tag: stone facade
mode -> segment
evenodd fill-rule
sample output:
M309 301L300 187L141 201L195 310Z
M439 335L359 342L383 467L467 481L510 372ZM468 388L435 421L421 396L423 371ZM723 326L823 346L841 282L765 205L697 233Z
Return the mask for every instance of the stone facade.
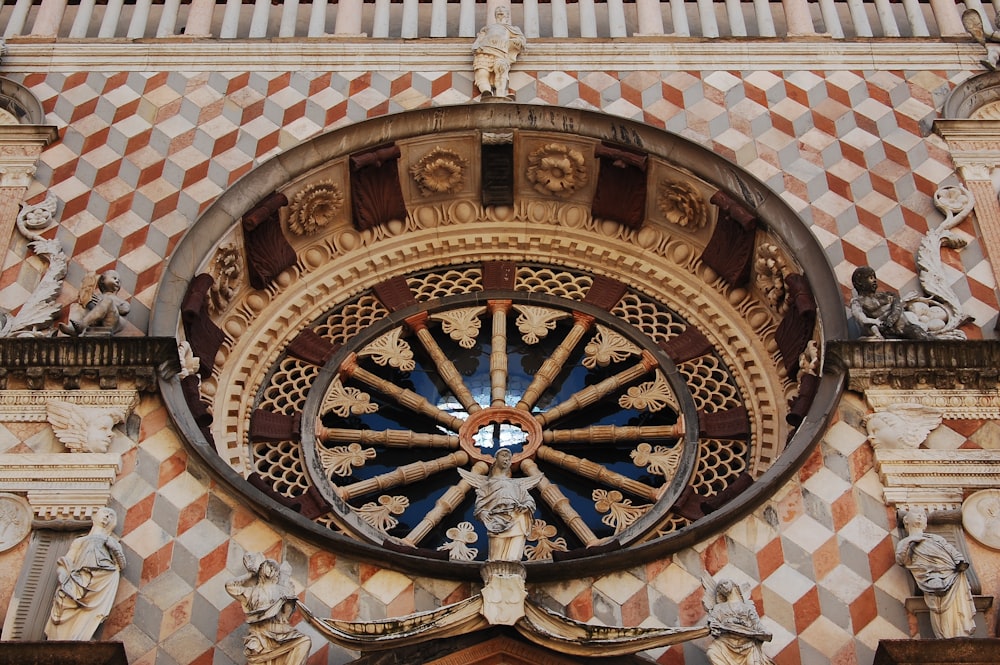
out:
M976 378L928 373L925 365L903 367L864 355L871 347L849 346L839 352L851 378L831 423L808 458L773 495L723 532L653 561L590 577L528 583L538 603L581 622L646 627L704 625L703 574L744 582L772 639L763 649L779 665L872 664L880 640L931 636L907 572L893 561L900 532L895 511L918 503L940 513L938 522L963 535L952 514L973 491L996 488L1000 433L996 410L997 377L986 362L969 365ZM413 574L323 547L276 519L253 511L192 450L170 417L150 372L166 359L162 351L148 354L144 372L63 372L5 366L0 387L0 490L26 497L34 512L36 533L49 520L81 520L101 504L114 508L127 561L114 608L99 634L101 640L122 641L132 665L243 663L244 615L224 584L241 573L244 552L258 552L289 565L301 600L318 616L361 621L396 617L468 598L478 582ZM212 203L253 169L321 133L408 110L469 103L473 97L471 61L446 68L364 72L331 67L214 71L210 62L151 69L109 59L99 71L80 71L67 64L19 66L35 46L27 40L20 58L16 41L0 73L35 94L60 138L40 152L32 179L4 188L0 216L11 215L10 193L21 186L32 203L50 191L61 202L58 227L46 234L59 240L71 261L61 302L70 303L84 274L116 268L131 302L124 337L145 335L172 250ZM980 71L969 50L934 67L909 67L898 57L893 67L846 69L832 58L789 59L772 68L720 69L707 60L679 71L677 63L637 70L580 66L538 70L526 54L510 77L517 103L587 109L665 129L721 155L774 190L801 217L825 252L846 303L855 267L872 265L885 286L903 292L918 289L913 255L925 233L942 219L931 201L939 187L963 182L945 140L930 131L950 91ZM110 391L139 421L118 423L109 451L85 460L86 473L68 474L66 452L36 403L21 412L5 405L43 390L96 397ZM943 251L947 279L972 322L963 327L971 345L990 345L998 317L993 236L979 229L995 217L977 214L955 228L969 246ZM942 394L941 421L918 451L873 450L865 418L893 403L927 403ZM14 232L0 272L0 306L13 311L27 299L45 270ZM986 599L1000 594L1000 554L973 538L963 538L978 579L977 637L995 635L996 611ZM16 583L30 562L29 538L0 554L0 610L8 607L3 638L12 638ZM646 653L661 664L706 664L706 638ZM303 622L297 628L312 638L311 663L349 664L360 655L330 644ZM44 481L70 492L57 507L32 489L30 476L41 462L60 468Z

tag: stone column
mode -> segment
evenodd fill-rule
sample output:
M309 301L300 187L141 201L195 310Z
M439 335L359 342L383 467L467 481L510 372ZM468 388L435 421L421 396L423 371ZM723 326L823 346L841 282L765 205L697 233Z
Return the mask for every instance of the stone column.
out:
M42 0L31 34L33 36L56 37L67 5L67 0Z
M188 14L185 29L185 36L194 37L207 37L211 36L211 26L214 10L216 6L214 0L192 0Z
M20 204L35 172L35 164L43 148L54 140L57 135L57 128L50 126L12 125L0 125L0 264L2 264L8 250Z
M809 7L806 0L782 0L787 26L787 32L789 36L815 35L815 30L813 24Z

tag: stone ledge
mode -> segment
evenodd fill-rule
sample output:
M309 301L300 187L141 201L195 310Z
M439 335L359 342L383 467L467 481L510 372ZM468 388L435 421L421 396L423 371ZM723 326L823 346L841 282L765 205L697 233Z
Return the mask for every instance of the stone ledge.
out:
M46 388L46 380L61 381L66 390L80 389L82 382L95 382L102 389L116 389L120 381L131 381L139 391L156 391L158 375L176 373L180 368L176 339L168 337L60 337L56 338L18 338L0 339L0 390L18 387L10 384L12 379L34 390Z
M996 391L1000 388L1000 340L945 340L923 341L897 340L831 341L827 346L828 360L845 368L849 375L848 389L862 393L871 388L955 390Z
M954 638L956 639L880 640L875 656L873 665L997 665L997 655L1000 651L1000 639L992 638L979 639L969 638Z
M123 644L119 642L0 642L0 665L127 665L126 653Z

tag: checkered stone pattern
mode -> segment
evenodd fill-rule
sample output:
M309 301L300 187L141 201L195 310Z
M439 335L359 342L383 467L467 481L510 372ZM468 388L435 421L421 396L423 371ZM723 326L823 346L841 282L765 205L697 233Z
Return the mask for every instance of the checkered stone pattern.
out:
M256 165L316 134L373 117L421 107L470 102L471 77L463 73L153 73L30 74L17 79L39 97L62 139L44 151L31 197L49 187L62 203L60 226L52 231L72 258L64 296L68 302L86 272L117 268L132 302L131 333L143 332L165 258L207 205ZM912 255L922 235L943 217L930 203L937 187L958 182L943 143L928 132L945 93L968 73L835 72L824 76L808 72L517 72L510 79L518 101L593 109L655 125L712 148L780 192L811 226L849 296L851 271L858 265L873 265L885 285L903 292L917 289ZM663 560L595 579L548 583L532 589L541 602L581 621L611 625L696 625L704 621L702 575L728 576L746 585L773 638L766 648L779 665L817 665L870 662L879 639L906 637L912 626L901 601L911 593L905 571L893 564L894 536L860 421L861 405L848 403L804 468L763 506L719 536ZM187 453L158 398L144 397L139 409L143 425L141 447L125 452L123 474L112 490L129 567L101 637L123 641L133 665L242 664L243 614L225 590L225 581L243 574L242 554L255 550L291 564L300 597L318 615L349 619L392 617L460 600L474 591L468 583L409 576L319 549L258 518ZM978 242L961 251L944 250L950 284L975 322L972 338L992 327L998 313L992 276ZM18 306L44 269L21 240L13 242L0 274L0 307ZM997 448L1000 434L992 423L950 420L940 430L941 446ZM0 447L9 452L46 452L54 443L43 427L0 427ZM706 640L650 653L661 663L704 665ZM310 665L347 663L356 655L330 645L300 621L299 628L314 638ZM972 240L972 222L957 227Z
M429 106L469 103L472 86L468 73L182 73L184 72L27 74L18 80L40 97L51 123L60 127L61 140L45 150L31 195L39 198L46 186L62 201L61 224L55 233L72 259L63 298L69 302L86 272L117 268L134 307L129 317L133 335L144 330L165 257L208 204L254 166L315 135L368 118ZM967 77L969 72L832 72L824 76L813 72L536 72L516 71L510 77L517 102L587 108L637 120L675 132L725 156L775 189L810 225L826 252L848 299L851 273L858 265L873 265L884 285L904 293L918 290L913 255L923 234L944 218L931 204L937 187L958 182L944 143L929 130L947 91ZM943 250L947 281L975 322L970 337L993 328L997 315L994 280L969 220L956 231L972 241L964 250ZM23 239L14 242L0 272L0 307L17 307L39 280L42 262L22 260L29 252Z

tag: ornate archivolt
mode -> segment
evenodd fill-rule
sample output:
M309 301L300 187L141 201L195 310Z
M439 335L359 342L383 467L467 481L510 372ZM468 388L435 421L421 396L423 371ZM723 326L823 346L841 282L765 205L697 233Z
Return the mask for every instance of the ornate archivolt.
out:
M270 445L253 433L255 414L263 409L279 418L284 433L265 436L297 438L313 382L328 384L321 411L356 418L379 417L373 395L395 395L400 404L438 419L459 436L410 432L407 446L462 446L442 468L461 467L482 458L464 442L463 424L420 403L423 396L356 367L340 346L347 344L359 364L410 373L428 358L471 421L479 408L491 414L482 425L524 431L530 443L536 418L545 430L545 410L523 422L496 407L508 376L501 348L512 343L579 350L581 366L589 371L616 371L593 394L611 392L622 410L678 413L692 407L706 414L736 417L697 444L698 419L692 410L690 440L666 447L656 440L635 442L631 461L669 486L678 469L674 454L679 448L701 465L717 466L728 480L694 481L694 496L718 493L740 472L759 479L779 457L794 430L788 405L801 391L799 377L789 376L778 335L788 309L782 282L789 274L808 272L786 247L785 240L762 224L751 241L759 249L752 280L737 288L702 259L719 212L708 200L718 189L657 154L648 156L650 179L646 221L637 225L592 216L589 203L611 161L598 161L594 138L524 130L510 135L521 170L514 173L515 204L483 206L477 197L480 133L463 131L404 140L370 158L334 157L296 175L277 193L291 203L279 212L293 260L260 289L250 288L245 278L230 278L226 301L210 315L221 333L221 346L203 374L198 395L211 411L211 434L220 459L246 479L260 473L289 499L312 491L298 470L313 463L295 441ZM351 192L357 164L395 164L406 213L359 229L350 219L351 203L321 206L324 224L308 222L302 203L319 192ZM589 502L616 535L640 521L646 538L656 538L688 523L674 520L650 530L649 505L660 495L620 479L587 492ZM323 431L317 464L329 477L346 477L378 461L370 446L402 445L396 433L348 434L342 427ZM413 502L385 479L385 491L371 493L375 481L337 484L335 496L372 499L352 506L367 540L380 542ZM430 330L462 350L492 344L491 376L484 385L470 384ZM669 380L649 371L659 362L651 357L697 331L708 348L680 361ZM341 364L337 380L323 379L322 362L303 360L289 348L317 336ZM549 450L543 443L541 462L608 479L586 456ZM513 265L512 296L480 296L489 265ZM586 321L597 282L622 288L594 326ZM381 291L401 288L414 305L396 315ZM555 419L594 399L589 388L550 416ZM560 540L561 533L539 530L534 552ZM438 472L425 465L402 473L406 484ZM219 235L216 247L240 247L239 231ZM601 542L580 525L575 536L586 544ZM687 382L691 396L677 401L676 382ZM194 272L213 273L212 252ZM822 348L822 324L811 331L813 345ZM744 440L728 441L733 422ZM443 503L440 510L454 510L458 496ZM572 182L551 191L557 176ZM350 524L334 518L339 530L352 531ZM627 495L615 488L615 482L633 488Z

